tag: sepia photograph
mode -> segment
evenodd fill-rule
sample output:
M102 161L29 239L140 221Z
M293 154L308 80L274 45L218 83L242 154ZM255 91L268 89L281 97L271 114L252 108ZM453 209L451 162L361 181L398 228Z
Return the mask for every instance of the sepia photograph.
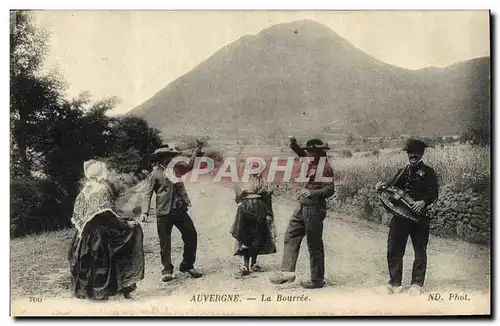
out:
M17 317L49 316L268 317L492 316L492 164L491 12L487 10L339 11L271 10L10 10L10 316Z

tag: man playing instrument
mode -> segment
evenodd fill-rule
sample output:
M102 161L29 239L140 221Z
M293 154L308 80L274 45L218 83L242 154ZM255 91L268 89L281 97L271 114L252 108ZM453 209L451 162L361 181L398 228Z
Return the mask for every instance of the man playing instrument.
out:
M389 283L384 289L391 293L400 293L402 289L402 277L403 259L408 238L410 237L413 245L415 256L413 264L411 284L409 295L420 295L424 284L427 262L427 246L429 238L429 219L426 208L438 199L438 179L434 169L423 163L422 157L426 148L431 147L418 139L409 139L404 149L407 153L409 163L399 171L390 183L386 184L380 182L375 186L378 192L390 186L399 188L414 199L412 211L421 217L418 222L394 214L390 224L387 245L387 257L389 273Z

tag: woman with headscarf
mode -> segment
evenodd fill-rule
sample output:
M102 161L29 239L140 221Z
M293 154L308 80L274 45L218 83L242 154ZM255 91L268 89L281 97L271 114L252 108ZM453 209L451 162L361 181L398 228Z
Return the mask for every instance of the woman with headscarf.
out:
M144 278L144 269L143 234L141 226L136 221L126 221L117 214L114 201L117 189L108 175L108 170L105 163L93 160L84 163L85 182L83 188L75 200L73 215L71 220L76 229L68 254L71 276L72 294L78 298L86 298L98 300L105 300L114 295L121 294L128 299L132 298L131 294L136 288L136 283Z
M272 206L272 192L264 180L261 172L252 172L259 163L254 162L251 167L248 182L242 187L237 187L235 202L239 204L234 222L231 231L232 236L235 238L235 255L243 256L243 265L239 267L238 275L243 276L248 275L252 272L261 272L262 268L257 263L257 256L276 253L276 231L274 221L274 216Z

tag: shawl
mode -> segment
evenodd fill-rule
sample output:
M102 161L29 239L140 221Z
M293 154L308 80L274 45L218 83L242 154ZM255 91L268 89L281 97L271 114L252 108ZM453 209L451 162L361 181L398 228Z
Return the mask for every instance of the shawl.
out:
M75 201L73 213L71 220L72 223L78 231L79 238L80 237L87 224L96 216L104 212L108 211L115 215L118 219L119 217L115 210L112 191L109 186L101 183L91 181L86 183L85 187L78 195Z
M237 184L236 183L235 190L237 200L238 202L242 195L251 195L249 196L256 195L267 195L271 194L271 190L270 190L268 185L264 180L262 175L251 175L248 182Z

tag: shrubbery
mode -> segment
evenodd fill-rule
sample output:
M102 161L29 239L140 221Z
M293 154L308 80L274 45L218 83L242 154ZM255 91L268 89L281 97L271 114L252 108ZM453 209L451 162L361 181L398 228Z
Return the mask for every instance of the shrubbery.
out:
M69 224L73 204L79 188L79 180L83 175L83 162L90 159L101 157L121 173L132 173L137 177L141 176L141 171L149 168L151 152L162 142L158 130L150 127L144 119L132 116L110 117L106 114L120 101L114 97L105 98L92 103L90 93L84 92L74 99L68 100L65 95L65 81L56 73L45 73L42 68L44 56L47 51L48 34L38 29L29 11L17 11L12 13L12 29L10 35L10 70L11 184L11 235L16 236L36 232L61 228Z
M457 145L428 150L424 157L424 161L436 170L439 177L440 191L438 200L428 208L431 219L431 233L438 236L462 239L468 241L489 244L491 209L490 186L491 182L489 149L470 145ZM336 193L328 202L329 209L342 212L388 226L391 217L379 202L379 195L374 188L377 181L389 181L399 169L407 163L406 154L397 152L393 153L389 152L375 156L339 159L334 161L334 165L336 185ZM274 185L275 195L295 199L300 191L300 185L291 183Z
M73 209L75 198L74 194L66 192L64 187L57 183L48 179L44 179L27 178L20 180L11 180L11 200L10 231L11 237L17 237L29 234L61 229L71 225L70 221ZM109 176L110 182L115 190L117 196L138 183L145 175L143 174L138 176L133 173L124 174L111 170ZM77 182L77 190L81 189L85 180L83 178Z
M20 180L11 180L11 196L10 233L12 237L17 237L32 233L36 233L63 228L70 224L70 216L72 209L74 198L69 198L68 193L58 184L49 180L43 180L31 178Z

